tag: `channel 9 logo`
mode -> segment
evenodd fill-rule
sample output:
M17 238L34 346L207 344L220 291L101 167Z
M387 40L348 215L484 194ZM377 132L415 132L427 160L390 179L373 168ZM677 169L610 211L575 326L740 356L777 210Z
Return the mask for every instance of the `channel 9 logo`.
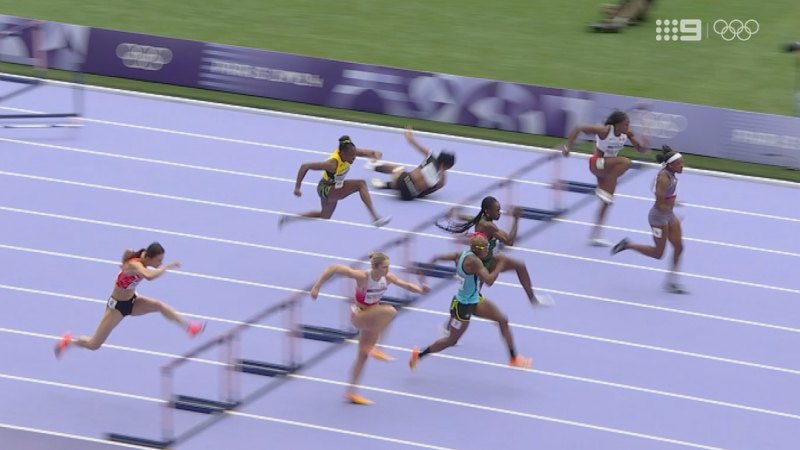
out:
M703 40L703 22L699 19L657 19L656 24L656 41L668 41L697 42ZM752 18L745 21L737 19L728 20L718 19L709 26L707 21L705 29L705 37L708 38L711 31L725 41L748 41L760 30L760 23Z

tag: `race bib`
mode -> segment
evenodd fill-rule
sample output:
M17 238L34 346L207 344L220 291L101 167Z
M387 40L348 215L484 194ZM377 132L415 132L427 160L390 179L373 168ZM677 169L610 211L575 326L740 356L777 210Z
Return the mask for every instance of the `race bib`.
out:
M652 233L655 238L661 238L663 235L663 230L660 228L656 227L652 227Z

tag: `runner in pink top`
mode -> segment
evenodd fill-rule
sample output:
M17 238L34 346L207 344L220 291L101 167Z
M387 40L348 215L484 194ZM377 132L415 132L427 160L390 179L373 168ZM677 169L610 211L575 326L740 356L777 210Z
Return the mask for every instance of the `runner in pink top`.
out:
M322 284L335 274L343 275L356 280L356 289L352 309L351 322L360 332L357 358L352 369L350 383L345 396L346 400L352 403L369 406L372 402L356 393L356 386L361 376L366 360L370 355L380 360L389 361L393 359L375 347L380 336L396 315L396 309L390 305L381 304L380 300L390 283L409 291L421 294L429 291L428 286L415 284L402 280L389 271L390 262L386 253L374 252L369 255L371 270L356 270L344 265L336 264L328 266L312 288L310 294L313 299L317 298Z

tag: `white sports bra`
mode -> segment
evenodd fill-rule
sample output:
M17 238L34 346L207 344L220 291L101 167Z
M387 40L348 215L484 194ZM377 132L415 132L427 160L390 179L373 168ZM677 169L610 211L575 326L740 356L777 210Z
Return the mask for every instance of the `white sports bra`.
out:
M596 138L596 149L603 152L604 157L612 157L617 156L620 151L624 146L628 139L627 134L622 134L618 136L615 135L614 125L609 125L610 129L606 138L602 140L599 135Z

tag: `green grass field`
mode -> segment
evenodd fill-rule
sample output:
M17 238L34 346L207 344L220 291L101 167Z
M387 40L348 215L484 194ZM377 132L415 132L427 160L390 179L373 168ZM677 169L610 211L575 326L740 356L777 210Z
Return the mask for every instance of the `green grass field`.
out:
M792 115L796 56L780 52L780 44L800 39L800 3L795 0L702 2L681 0L657 1L650 22L615 35L587 33L585 25L599 18L599 0L574 0L567 2L500 2L493 4L475 0L407 1L367 0L294 0L288 3L266 0L208 0L204 2L140 0L133 6L112 0L85 0L79 3L50 0L19 2L0 0L0 11L5 14L239 45L375 64L576 89L607 92L779 114ZM213 92L94 77L88 77L91 83L274 109L400 126L408 120ZM699 42L658 42L655 38L654 19L697 18L707 23L718 18L759 21L760 31L748 42L726 42L712 33ZM544 146L554 145L558 139L424 122L411 122L420 129ZM798 171L698 157L686 163L698 167L800 181Z

